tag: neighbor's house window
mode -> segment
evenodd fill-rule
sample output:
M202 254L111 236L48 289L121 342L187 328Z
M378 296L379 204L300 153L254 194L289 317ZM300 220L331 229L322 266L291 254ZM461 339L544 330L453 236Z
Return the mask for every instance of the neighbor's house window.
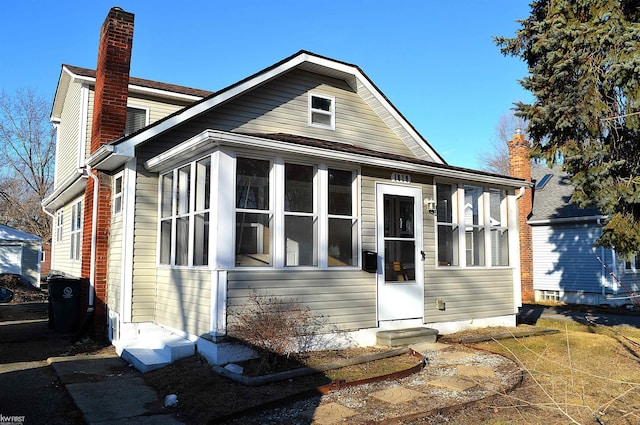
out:
M357 266L358 262L357 252L358 242L358 219L356 213L356 205L354 185L355 177L355 172L328 168L328 266Z
M237 158L236 165L236 231L235 262L236 266L268 266L272 265L271 250L271 231L273 215L270 204L270 177L271 163L267 160L244 158Z
M148 117L148 110L143 108L131 107L127 107L126 115L125 136L133 133L139 130L144 127L148 124L147 115Z
M285 163L285 186L284 190L285 200L284 211L285 243L286 253L285 266L318 266L318 217L316 203L315 177L316 171L314 166L291 164Z
M630 273L639 273L640 271L640 255L636 255L631 257L630 261L626 261L625 264L625 272Z
M207 157L188 164L163 175L161 177L160 263L178 266L201 266L208 265L209 243L211 157Z
M436 216L437 222L438 252L438 265L443 266L455 266L459 265L458 209L457 194L457 185L443 184L438 183L436 188L437 194L437 212Z
M491 262L491 266L507 266L509 262L508 226L507 221L508 212L506 190L493 189L489 189L490 214L489 218L490 222Z
M309 94L309 125L312 126L322 127L331 129L335 129L335 98L316 94Z
M468 185L461 186L437 183L436 188L437 194L437 208L438 266L445 266L465 265L469 267L484 266L509 266L508 221L508 198L506 190ZM462 264L458 261L459 256L463 256L464 260Z
M115 176L113 182L113 186L112 190L113 194L113 214L117 215L122 213L123 193L123 178L122 174Z
M59 209L56 213L56 238L55 240L57 243L62 242L63 238L64 212L63 209Z
M81 256L82 236L82 201L79 201L72 206L72 213L70 227L70 260L80 260Z

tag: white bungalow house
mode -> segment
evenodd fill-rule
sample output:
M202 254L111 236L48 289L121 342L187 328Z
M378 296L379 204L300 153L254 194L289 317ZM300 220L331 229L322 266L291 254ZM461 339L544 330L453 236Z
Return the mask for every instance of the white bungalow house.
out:
M255 291L262 295L291 297L328 319L333 329L362 344L375 344L377 330L423 326L445 333L472 326L514 325L521 297L516 197L527 184L520 179L449 166L358 67L302 50L228 87L210 92L128 77L134 15L114 7L104 22L96 70L63 65L51 115L58 132L55 192L44 201L44 207L56 217L52 268L89 279L94 290L95 332L109 337L123 355L143 358L150 347L177 346L172 358L198 350L213 363L225 363L237 355L225 341L228 317Z

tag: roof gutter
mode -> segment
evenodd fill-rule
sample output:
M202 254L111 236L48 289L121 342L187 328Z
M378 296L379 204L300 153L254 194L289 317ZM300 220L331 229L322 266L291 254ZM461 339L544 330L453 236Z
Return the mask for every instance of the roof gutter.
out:
M217 130L205 130L199 134L143 163L146 169L153 172L163 171L175 165L184 159L185 154L194 154L203 153L216 147L223 146L245 147L256 151L258 140L260 148L272 152L281 152L291 154L300 154L364 165L394 169L407 172L414 172L461 180L470 180L483 183L519 188L523 187L523 180L509 177L489 176L459 169L451 169L403 161L398 159L380 158L352 152L341 152L329 148L315 147L277 140L267 139L249 135L225 132Z
M532 225L558 224L576 222L581 222L581 223L594 221L598 222L601 220L605 220L610 217L606 215L596 215L594 216L572 217L555 218L536 220L529 220L527 224Z

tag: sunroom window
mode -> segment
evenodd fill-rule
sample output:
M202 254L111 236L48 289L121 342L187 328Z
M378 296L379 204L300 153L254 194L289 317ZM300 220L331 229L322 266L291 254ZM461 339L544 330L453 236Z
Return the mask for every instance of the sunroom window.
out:
M352 171L339 170L329 168L328 173L328 266L357 266L358 221L354 211L354 192L353 187L354 175Z
M314 126L327 128L331 129L335 129L335 98L316 94L310 94L309 99L309 125Z
M507 198L505 190L495 189L489 189L490 205L490 224L491 234L490 238L491 244L491 266L507 266L509 262L508 226L507 221Z
M455 266L479 267L486 266L509 266L509 256L508 196L506 190L468 185L460 187L450 184L437 183L436 187L437 203L437 232L438 266ZM457 260L463 258L461 262Z
M209 239L210 197L211 157L206 157L165 174L161 178L161 194L160 253L160 263L178 266L201 266L208 265Z
M285 168L285 245L286 251L285 266L316 266L318 262L318 224L314 178L316 173L313 166L292 164L286 163Z
M467 266L484 266L485 262L485 240L484 209L482 204L483 196L483 188L472 186L464 186L464 211L466 262Z
M459 249L457 203L457 186L448 184L438 184L436 189L437 193L437 212L436 216L437 220L438 244L438 265L443 266L455 266L459 265L458 254Z
M272 266L270 232L273 214L270 208L270 175L271 163L267 160L244 158L237 158L236 167L236 231L235 262L236 266Z

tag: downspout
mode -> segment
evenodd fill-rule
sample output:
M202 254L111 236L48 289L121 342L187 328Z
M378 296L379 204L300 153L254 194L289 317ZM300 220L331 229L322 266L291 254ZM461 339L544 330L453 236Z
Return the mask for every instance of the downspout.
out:
M92 212L91 247L90 269L89 288L88 312L90 313L94 311L94 292L95 270L95 257L96 249L97 227L97 218L99 181L97 175L93 174L89 165L87 165L85 169L89 177L93 179L94 184Z

